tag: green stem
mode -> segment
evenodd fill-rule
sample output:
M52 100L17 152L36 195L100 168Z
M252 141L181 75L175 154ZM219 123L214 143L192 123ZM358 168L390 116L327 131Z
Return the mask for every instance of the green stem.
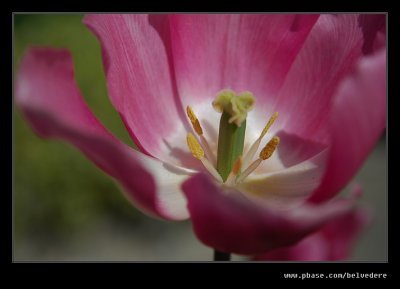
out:
M230 253L226 253L216 250L214 250L214 261L229 261L231 260L231 256Z

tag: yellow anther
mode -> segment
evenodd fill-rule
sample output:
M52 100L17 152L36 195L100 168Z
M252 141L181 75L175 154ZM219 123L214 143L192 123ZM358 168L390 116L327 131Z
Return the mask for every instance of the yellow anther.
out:
M269 129L272 125L278 116L278 112L275 112L271 117L268 122L264 129L263 130L260 136L261 138L265 136L265 135L268 131Z
M232 173L235 175L237 175L239 173L242 166L242 157L239 157L235 163L234 164L232 169Z
M200 160L204 158L204 151L201 146L200 144L194 136L193 134L189 133L187 135L187 144L189 148L189 149L194 157Z
M271 117L266 125L260 135L256 140L250 147L250 148L243 158L243 166L246 167L249 165L257 151L261 142L263 138L278 116L278 112L275 112Z
M274 136L266 145L261 151L259 155L259 158L254 161L244 170L236 181L236 183L240 183L248 177L251 173L257 169L262 162L262 161L267 159L271 157L273 153L276 149L280 142L280 138L278 136Z
M198 135L202 135L203 133L203 131L198 119L197 118L192 109L190 106L187 106L187 114L192 124L193 128Z
M259 157L263 160L265 160L271 157L273 153L276 149L280 141L280 139L278 136L274 136L261 151Z
M240 156L236 161L233 166L232 170L228 176L225 182L225 184L229 186L233 186L235 183L236 178L238 175L241 169L242 165L242 157Z

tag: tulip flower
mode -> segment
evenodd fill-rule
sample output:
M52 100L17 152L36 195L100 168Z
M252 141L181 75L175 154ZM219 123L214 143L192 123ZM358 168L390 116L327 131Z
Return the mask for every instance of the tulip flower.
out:
M135 150L114 137L93 114L85 103L75 82L71 57L67 50L48 48L29 48L22 60L16 83L15 101L40 137L65 140L75 146L101 169L115 179L135 206L151 216L169 220L191 219L196 236L205 244L221 252L260 256L281 248L314 241L308 239L344 217L358 213L356 197L336 197L358 170L385 128L386 108L386 61L384 15L255 15L226 14L222 15L111 15L89 14L83 21L100 40L109 96L139 150ZM355 218L355 227L361 227L361 218Z
M363 233L363 229L369 224L370 220L369 212L363 208L358 208L336 219L325 225L318 231L307 236L297 243L292 246L279 248L271 250L263 254L255 256L254 260L269 261L332 261L345 260L349 258L353 246L359 236Z

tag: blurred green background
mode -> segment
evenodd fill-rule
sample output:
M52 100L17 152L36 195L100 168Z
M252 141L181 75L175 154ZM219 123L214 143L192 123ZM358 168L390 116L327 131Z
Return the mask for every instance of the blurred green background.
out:
M211 261L212 251L197 241L191 229L190 222L167 222L148 218L131 206L120 192L116 184L75 149L64 143L52 140L48 141L38 138L23 119L19 110L14 109L14 260L19 261L92 260L171 261L188 260ZM94 36L82 23L82 15L73 14L65 15L31 15L15 14L14 19L14 74L18 69L19 60L28 46L66 47L72 52L77 82L87 102L95 114L109 130L129 145L133 145L117 113L108 100L99 44ZM383 138L356 178L366 188L363 202L370 205L375 214L374 222L356 247L352 260L363 261L387 261L387 220L386 157L385 142ZM240 256L234 256L234 260L241 260Z

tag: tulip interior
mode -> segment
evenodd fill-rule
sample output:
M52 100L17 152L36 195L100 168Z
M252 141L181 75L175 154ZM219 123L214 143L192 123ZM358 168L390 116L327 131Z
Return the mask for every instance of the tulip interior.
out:
M198 119L193 110L189 105L187 108L187 114L192 124L194 130L200 139L200 143L192 133L187 133L187 144L193 156L201 161L208 172L218 181L227 185L232 186L243 181L249 175L260 165L262 161L270 158L280 142L279 136L274 136L265 146L261 151L258 158L252 162L253 158L259 147L262 139L265 135L277 117L278 113L274 113L256 141L250 147L243 157L243 152L246 127L246 121L247 113L253 109L255 102L255 98L251 92L245 91L238 95L233 90L223 90L217 94L212 104L215 110L221 114L219 130L217 156L215 156L203 134L203 129Z

